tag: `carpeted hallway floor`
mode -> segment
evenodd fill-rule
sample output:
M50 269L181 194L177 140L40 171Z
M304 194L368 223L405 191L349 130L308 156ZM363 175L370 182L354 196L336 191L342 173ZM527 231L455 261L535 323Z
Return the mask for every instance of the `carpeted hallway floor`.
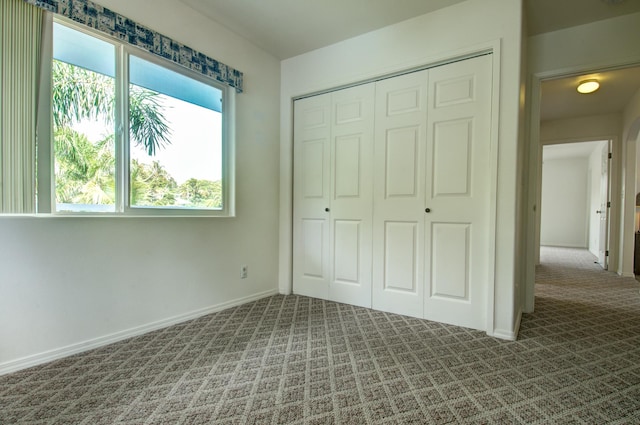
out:
M587 251L545 248L537 274L536 313L523 316L519 341L508 342L490 338L482 332L298 296L275 296L68 358L0 377L0 424L366 424L535 424L571 424L640 423L640 283L601 270Z

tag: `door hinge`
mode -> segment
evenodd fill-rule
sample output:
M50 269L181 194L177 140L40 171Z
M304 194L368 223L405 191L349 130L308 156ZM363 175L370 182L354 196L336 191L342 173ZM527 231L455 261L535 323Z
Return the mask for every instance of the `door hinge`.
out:
M607 208L610 208L611 207L611 203L609 200L607 203Z
M612 153L608 153L608 158L611 159L612 157Z
M609 250L606 250L605 252L605 256L609 256Z

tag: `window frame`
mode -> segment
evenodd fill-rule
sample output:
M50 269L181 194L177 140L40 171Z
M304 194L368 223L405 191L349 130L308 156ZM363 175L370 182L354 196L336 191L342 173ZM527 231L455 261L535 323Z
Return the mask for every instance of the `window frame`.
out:
M59 216L136 217L235 217L235 174L234 170L235 156L235 90L228 86L180 65L115 38L103 34L93 29L82 26L65 17L54 16L50 30L45 31L48 45L43 51L42 79L49 82L49 87L44 87L40 95L40 113L47 111L48 120L43 120L39 126L39 140L47 140L49 143L38 143L38 214L47 213ZM223 208L219 209L189 208L174 206L131 206L130 191L129 83L129 59L131 55L220 90L222 95L221 130L221 179ZM56 211L54 139L52 128L52 103L53 24L63 25L113 45L115 52L115 105L114 109L115 177L115 211L109 212Z

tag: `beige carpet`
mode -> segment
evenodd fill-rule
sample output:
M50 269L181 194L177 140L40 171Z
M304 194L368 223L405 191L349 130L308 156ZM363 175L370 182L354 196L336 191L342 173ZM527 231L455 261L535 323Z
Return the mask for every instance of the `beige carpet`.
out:
M524 316L518 342L506 342L488 337L482 332L298 296L275 296L35 368L0 377L0 424L9 424L381 424L553 424L640 424L640 286L636 280L601 271L587 251L564 249L544 249L536 291L536 313Z

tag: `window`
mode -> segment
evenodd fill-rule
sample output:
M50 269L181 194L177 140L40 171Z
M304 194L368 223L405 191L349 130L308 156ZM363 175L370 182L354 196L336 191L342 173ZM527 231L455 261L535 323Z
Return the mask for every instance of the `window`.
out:
M53 153L53 197L56 212L68 213L185 214L226 215L231 214L228 130L230 90L193 72L121 43L85 32L57 21L53 31L52 89Z

